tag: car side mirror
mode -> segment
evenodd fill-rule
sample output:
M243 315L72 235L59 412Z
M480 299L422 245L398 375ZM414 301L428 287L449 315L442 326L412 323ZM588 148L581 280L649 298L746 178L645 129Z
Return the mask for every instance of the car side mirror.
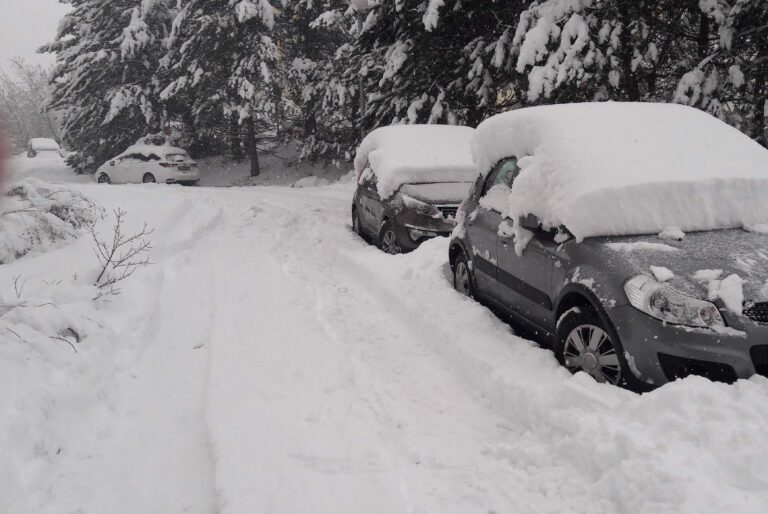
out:
M537 216L533 214L528 214L520 217L519 223L520 227L532 231L541 231L541 222Z

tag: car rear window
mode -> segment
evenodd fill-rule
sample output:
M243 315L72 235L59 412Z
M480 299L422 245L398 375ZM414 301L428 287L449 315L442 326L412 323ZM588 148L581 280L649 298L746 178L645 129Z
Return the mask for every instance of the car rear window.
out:
M169 162L184 162L190 160L188 155L184 154L168 154L165 159Z

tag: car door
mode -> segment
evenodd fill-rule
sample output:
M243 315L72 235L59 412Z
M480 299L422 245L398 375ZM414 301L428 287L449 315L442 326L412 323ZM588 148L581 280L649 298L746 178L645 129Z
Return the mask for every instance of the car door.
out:
M472 251L473 272L477 288L482 294L495 300L500 300L500 292L497 281L497 243L499 226L502 221L503 200L507 195L504 190L502 161L492 169L478 190L477 197L478 207L467 215L466 228Z
M113 160L115 166L111 166L110 169L111 179L113 183L122 184L126 183L128 180L127 171L127 167L131 159L131 155Z
M139 156L136 154L130 154L123 157L116 162L113 180L118 183L128 183L135 182L135 176L137 167L141 161Z
M499 286L500 299L504 305L540 327L550 327L553 320L551 291L554 257L557 246L552 232L541 230L534 231L534 235L519 255L515 251L514 238L512 228L515 221L507 219L503 221L497 243L497 278ZM509 158L504 161L506 170L505 182L510 189L519 172L516 158Z

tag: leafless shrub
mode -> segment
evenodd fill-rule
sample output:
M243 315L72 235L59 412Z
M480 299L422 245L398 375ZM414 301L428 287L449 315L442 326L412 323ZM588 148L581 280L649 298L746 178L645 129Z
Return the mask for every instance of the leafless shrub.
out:
M100 291L96 299L117 295L121 292L115 285L130 277L140 268L151 264L147 253L152 249L151 242L148 238L154 231L145 223L140 231L130 234L124 233L124 227L126 212L119 208L114 211L115 217L111 240L102 239L96 231L96 224L91 222L88 226L94 243L94 250L100 265L100 272L95 282Z

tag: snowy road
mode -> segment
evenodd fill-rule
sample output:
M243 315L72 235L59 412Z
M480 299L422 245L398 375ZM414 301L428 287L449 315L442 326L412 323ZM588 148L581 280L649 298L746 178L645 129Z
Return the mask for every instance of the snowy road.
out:
M153 267L135 279L116 306L128 313L113 322L118 341L132 341L117 353L115 378L100 396L109 406L75 435L59 437L66 450L60 461L53 459L46 490L34 498L37 512L351 513L764 512L768 506L768 380L758 377L727 386L692 377L642 397L564 372L549 352L519 338L485 309L451 290L446 266L447 240L434 241L408 256L387 256L354 237L347 224L351 187L218 189L138 186L128 187L75 186L110 208L118 205L156 227ZM14 273L32 269L41 259L87 251L87 243L17 262Z

